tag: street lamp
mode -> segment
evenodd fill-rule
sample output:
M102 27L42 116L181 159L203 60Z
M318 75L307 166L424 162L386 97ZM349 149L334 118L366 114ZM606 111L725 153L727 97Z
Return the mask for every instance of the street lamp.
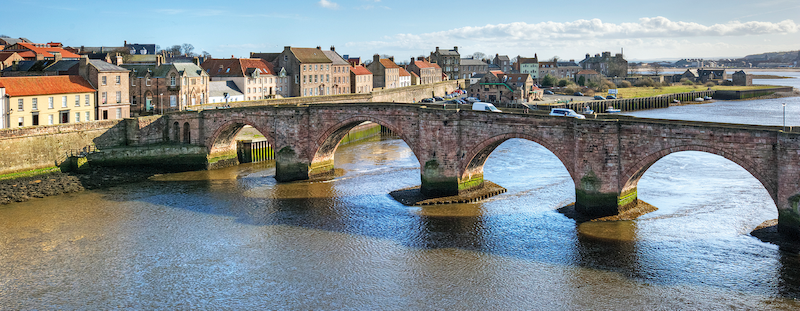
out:
M164 112L163 101L163 93L160 93L159 98L160 100L159 101L161 109L161 114L162 116Z
M786 108L786 103L782 103L783 109L783 130L785 133L786 129L786 112L785 114Z

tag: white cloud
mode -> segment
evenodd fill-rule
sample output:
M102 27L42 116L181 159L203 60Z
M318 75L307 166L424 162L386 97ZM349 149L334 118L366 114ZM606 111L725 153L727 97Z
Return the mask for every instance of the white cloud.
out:
M555 43L551 40L562 41L589 40L596 39L608 40L615 39L672 38L701 37L721 37L796 33L800 28L793 20L786 20L779 22L744 22L732 21L725 24L716 24L708 26L692 22L672 21L664 17L641 18L638 23L604 23L600 19L582 20L560 23L551 21L534 24L521 22L473 27L465 27L438 32L419 34L400 34L377 41L358 43L379 47L405 47L411 49L428 48L432 46L451 46L455 43L488 44L533 44L538 45Z
M334 9L338 9L339 7L339 5L337 3L326 0L320 0L319 5L324 8Z

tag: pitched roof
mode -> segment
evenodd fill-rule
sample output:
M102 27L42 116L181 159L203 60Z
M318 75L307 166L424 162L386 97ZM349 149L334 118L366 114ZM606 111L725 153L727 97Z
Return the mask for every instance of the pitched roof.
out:
M295 47L289 49L301 63L329 63L333 62L319 49L313 48L293 48Z
M538 58L526 58L520 57L517 62L521 64L538 63Z
M262 59L267 61L268 62L272 62L282 53L263 53L251 52L250 54L250 58L256 59Z
M228 93L228 97L233 96L243 95L243 93L241 92L233 81L209 81L209 96L214 97L223 97L225 93Z
M327 58L331 60L333 65L350 65L350 63L344 60L337 52L333 51L322 51L326 56Z
M131 70L136 78L144 78L149 73L151 78L165 78L168 72L174 67L181 74L185 73L187 77L198 77L204 74L202 68L193 63L168 63L157 66L154 64L124 64L120 67Z
M82 93L93 92L97 91L86 80L79 76L75 75L61 75L59 76L38 76L16 77L0 77L0 87L6 87L6 93L10 96L25 96L38 95L61 94Z
M584 69L586 70L582 70L577 73L579 75L598 75L599 73L594 70L588 70Z
M486 63L480 60L472 58L461 58L460 63L461 66L479 66L483 65L483 66L487 65Z
M410 78L410 73L405 69L401 67L399 67L399 76L409 76Z
M13 56L16 52L0 51L0 61L4 61Z
M57 52L61 54L62 58L80 58L79 54L75 54L62 48L56 47L38 47L33 44L24 42L19 42L16 44L25 49L35 52L37 54L41 54L45 57L54 57L53 53Z
M495 57L498 59L501 60L510 60L510 58L506 55L499 55Z
M496 76L499 75L505 74L502 71L498 70L492 70L489 72Z
M419 68L439 68L438 65L431 63L427 61L421 60L416 60L412 62L412 64Z
M242 77L255 71L258 70L260 74L275 74L272 64L263 59L258 58L252 59L245 58L239 59L232 58L230 59L207 59L201 66L210 76L217 77Z
M440 49L439 52L440 55L454 55L456 56L460 55L458 51L454 50L444 50Z
M353 73L353 74L358 75L372 75L372 74L368 69L361 65L357 65L359 66L352 67L350 68Z
M176 68L176 70L180 72L180 73L184 73L187 77L198 77L202 75L203 73L203 69L193 63L172 63L171 65Z
M386 68L388 69L395 68L400 68L398 65L389 59L379 59L380 63Z
M89 64L94 67L100 72L129 72L130 70L107 62L102 60L89 59ZM80 61L75 61L78 62Z
M138 55L130 55L126 61L128 63L155 63L157 58L157 55L148 54L144 55L136 54Z

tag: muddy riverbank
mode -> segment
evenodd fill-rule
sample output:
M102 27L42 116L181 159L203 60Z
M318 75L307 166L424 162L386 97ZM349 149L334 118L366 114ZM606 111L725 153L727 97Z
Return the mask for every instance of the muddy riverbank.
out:
M147 167L94 167L81 172L57 172L5 180L0 180L0 204L5 204L28 201L33 198L38 198L82 191L89 189L100 189L127 183L142 181L154 175L163 173L163 170Z

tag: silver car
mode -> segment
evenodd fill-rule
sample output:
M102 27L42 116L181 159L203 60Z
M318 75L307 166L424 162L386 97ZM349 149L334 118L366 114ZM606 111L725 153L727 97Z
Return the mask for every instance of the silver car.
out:
M575 111L571 109L561 108L553 108L549 114L551 116L557 116L572 117L580 119L585 119L585 116L581 114L576 113Z

